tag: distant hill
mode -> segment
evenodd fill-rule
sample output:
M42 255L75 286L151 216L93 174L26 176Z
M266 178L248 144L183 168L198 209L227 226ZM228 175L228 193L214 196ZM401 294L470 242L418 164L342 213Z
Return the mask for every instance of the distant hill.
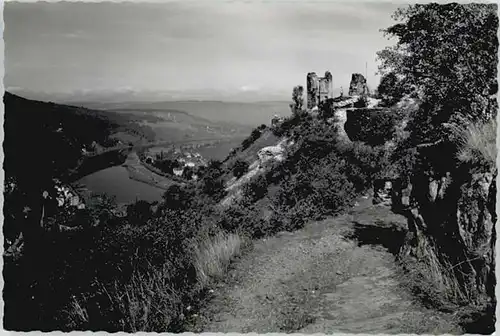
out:
M118 108L114 107L103 111L123 115L141 125L145 125L151 128L155 134L157 140L163 140L170 141L188 139L199 139L237 137L247 136L251 131L254 126L237 124L225 121L214 121L179 110L175 109L147 108L141 108L140 106L136 108Z
M141 111L171 111L184 112L194 117L203 118L212 122L255 127L261 124L269 124L272 117L276 114L286 116L290 114L289 102L285 101L242 102L208 101L198 101L192 100L189 101L140 102L101 103L95 102L80 102L79 105L91 108L118 111L134 110Z
M127 134L129 141L154 141L154 134L151 129L146 126L137 124L132 118L116 113L93 110L85 108L31 100L6 92L4 96L5 111L4 140L5 165L6 175L35 184L38 180L64 177L70 169L74 168L81 156L83 149L88 149L95 144L104 147L114 146L118 141L112 137L118 133Z

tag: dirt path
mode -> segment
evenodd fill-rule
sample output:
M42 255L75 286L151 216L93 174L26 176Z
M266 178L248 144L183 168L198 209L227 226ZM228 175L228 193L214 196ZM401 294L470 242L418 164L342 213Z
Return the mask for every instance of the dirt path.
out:
M461 333L460 329L453 324L451 316L425 309L413 300L408 290L400 286L398 279L400 275L394 261L398 243L402 241L402 228L405 224L405 218L392 214L388 208L371 206L371 199L364 199L348 214L312 224L294 233L284 233L272 238L256 242L253 250L235 263L227 278L221 285L213 289L213 294L199 312L190 318L191 322L187 331L200 332L256 332L260 333L273 332L329 333L338 332L359 333Z

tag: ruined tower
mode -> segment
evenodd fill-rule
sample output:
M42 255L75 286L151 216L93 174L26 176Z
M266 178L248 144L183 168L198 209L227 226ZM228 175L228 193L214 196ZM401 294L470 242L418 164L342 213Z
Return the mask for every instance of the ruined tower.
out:
M331 73L327 70L324 77L318 77L316 73L312 72L307 74L307 108L312 109L318 106L320 102L322 102L330 98L333 98L333 81Z
M350 95L348 96L358 96L365 95L369 94L369 90L368 90L366 78L361 74L357 73L353 73L352 76L351 80L348 94Z
M317 97L319 89L319 82L318 77L315 72L312 72L307 74L307 108L310 109L318 105L318 97Z

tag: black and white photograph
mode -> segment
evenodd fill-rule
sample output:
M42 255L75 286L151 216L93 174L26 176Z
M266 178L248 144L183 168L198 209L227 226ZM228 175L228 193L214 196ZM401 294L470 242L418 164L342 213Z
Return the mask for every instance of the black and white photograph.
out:
M185 1L25 1L3 2L4 95L3 100L3 329L10 331L72 331L184 333L417 334L494 334L496 321L495 270L497 181L498 9L497 3L370 1L195 0Z

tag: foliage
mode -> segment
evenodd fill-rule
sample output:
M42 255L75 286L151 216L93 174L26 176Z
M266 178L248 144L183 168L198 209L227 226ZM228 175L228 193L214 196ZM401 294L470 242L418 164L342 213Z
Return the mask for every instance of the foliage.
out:
M284 119L282 123L273 128L272 132L275 136L280 137L286 135L288 135L292 129L300 124L303 119L308 118L306 114L296 114Z
M247 162L243 161L239 159L234 162L232 170L234 177L239 178L243 176L248 170L249 166Z
M266 196L268 192L268 183L265 176L260 174L253 178L243 186L243 195L248 198L250 203L254 203L260 199Z
M185 166L183 169L182 176L184 179L188 180L188 181L192 179L194 173L194 169L193 168L189 166Z
M238 233L241 235L249 236L253 238L260 238L271 234L277 232L272 226L271 223L262 216L262 209L258 207L255 203L249 203L244 200L241 202L237 202L225 209L219 214L218 225L224 230L231 233Z
M364 108L368 106L368 102L367 97L366 95L362 95L359 100L356 101L353 105L354 108Z
M178 168L180 167L180 163L176 160L166 159L162 159L164 160L156 160L153 162L153 166L159 169L163 172L169 174L173 174L173 169Z
M251 146L257 139L259 139L262 133L262 129L258 128L257 128L253 130L249 137L244 140L243 141L241 145L241 149L244 150Z
M353 141L362 141L374 146L382 145L393 138L395 130L396 121L396 117L390 110L384 110L361 109L357 110L347 110L347 120L345 124L345 130L349 137Z
M144 225L147 221L152 215L152 211L151 208L152 204L146 201L142 200L138 200L138 201L134 203L127 206L127 218L129 223L133 225Z
M377 89L377 94L380 99L382 99L382 103L386 106L391 106L398 102L402 98L404 94L403 89L403 83L398 79L397 75L393 72L389 72L381 77L380 83Z
M398 38L397 44L378 53L381 64L380 71L385 72L389 71L402 78L405 92L417 92L424 100L419 111L412 116L409 126L413 143L431 142L447 137L440 126L447 121L459 123L465 120L482 120L491 118L496 112L496 101L488 98L497 92L497 54L498 44L497 33L498 21L495 4L462 4L452 3L443 5L433 3L412 5L396 11L394 18L402 22L394 25L385 30L386 35Z
M323 120L327 120L333 117L334 117L335 112L336 108L333 107L334 100L332 99L326 99L328 100L321 101L318 107L319 111L319 118Z
M290 106L292 113L292 115L296 115L304 113L303 112L304 97L303 96L304 90L303 86L298 85L300 86L296 86L293 88L292 97L292 102L293 102Z
M168 209L175 210L186 210L190 208L193 202L193 198L195 197L195 191L187 186L185 187L175 184L170 186L163 195L163 202L162 206Z

